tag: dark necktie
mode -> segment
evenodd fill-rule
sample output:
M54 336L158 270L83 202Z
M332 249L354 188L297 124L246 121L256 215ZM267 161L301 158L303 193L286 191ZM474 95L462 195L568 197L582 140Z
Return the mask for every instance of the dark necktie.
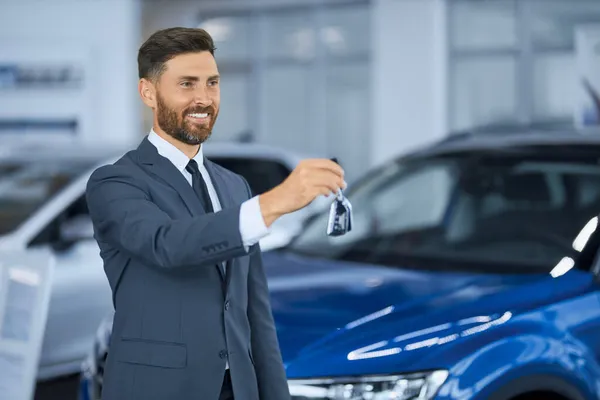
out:
M195 160L191 159L185 169L192 175L192 185L195 192L200 200L203 207L207 213L213 213L214 209L210 197L206 183L201 174L197 163ZM221 263L219 266L224 276L225 275L226 267L225 263Z
M201 174L197 162L193 159L191 159L185 169L192 175L192 184L193 188L206 212L210 213L214 212L213 206L210 197L206 183Z

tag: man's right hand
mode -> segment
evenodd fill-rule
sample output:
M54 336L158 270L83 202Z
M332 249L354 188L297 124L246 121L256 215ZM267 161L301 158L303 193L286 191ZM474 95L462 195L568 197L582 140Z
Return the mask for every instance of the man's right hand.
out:
M336 162L326 159L310 159L302 161L282 183L271 190L259 196L259 201L264 222L268 228L274 221L283 215L299 210L307 205L320 195L328 196L346 188L343 169Z

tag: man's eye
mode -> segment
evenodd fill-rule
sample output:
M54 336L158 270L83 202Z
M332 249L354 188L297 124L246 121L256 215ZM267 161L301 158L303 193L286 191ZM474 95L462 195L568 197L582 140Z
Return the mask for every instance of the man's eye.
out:
M183 87L191 87L192 83L190 82L189 82L185 81L187 82L182 82L181 85Z

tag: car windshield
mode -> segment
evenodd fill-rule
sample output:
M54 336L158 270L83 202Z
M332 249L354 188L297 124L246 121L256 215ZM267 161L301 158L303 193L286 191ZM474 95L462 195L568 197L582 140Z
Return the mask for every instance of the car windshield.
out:
M387 165L359 183L347 195L353 206L353 230L345 235L333 238L326 235L328 213L319 215L308 223L303 232L286 249L304 255L407 267L450 269L480 269L490 271L515 271L550 270L564 257L573 252L573 241L586 223L600 212L600 167L597 157L567 157L534 151L527 153L458 154L417 159Z
M275 160L255 158L219 157L211 157L211 160L225 168L244 177L248 183L254 195L263 194L283 182L291 172L285 165Z
M86 170L92 167L93 162L57 160L58 161L44 161L37 162L13 161L0 161L0 235L4 235L12 232L45 204L54 195L64 188Z

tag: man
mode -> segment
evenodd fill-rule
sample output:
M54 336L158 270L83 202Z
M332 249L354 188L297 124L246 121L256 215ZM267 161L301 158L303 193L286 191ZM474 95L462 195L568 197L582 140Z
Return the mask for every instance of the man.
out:
M214 44L208 33L201 29L172 28L156 32L141 47L138 54L139 74L139 95L154 114L153 129L136 150L130 151L114 164L101 167L92 174L87 187L87 199L107 277L112 288L115 311L114 324L105 374L103 398L107 400L226 400L284 400L290 398L270 306L267 284L258 243L276 219L305 206L319 195L330 195L345 187L342 169L331 160L304 160L281 185L262 195L253 197L246 181L241 177L205 159L202 153L202 145L209 137L219 112L219 73L214 57Z

